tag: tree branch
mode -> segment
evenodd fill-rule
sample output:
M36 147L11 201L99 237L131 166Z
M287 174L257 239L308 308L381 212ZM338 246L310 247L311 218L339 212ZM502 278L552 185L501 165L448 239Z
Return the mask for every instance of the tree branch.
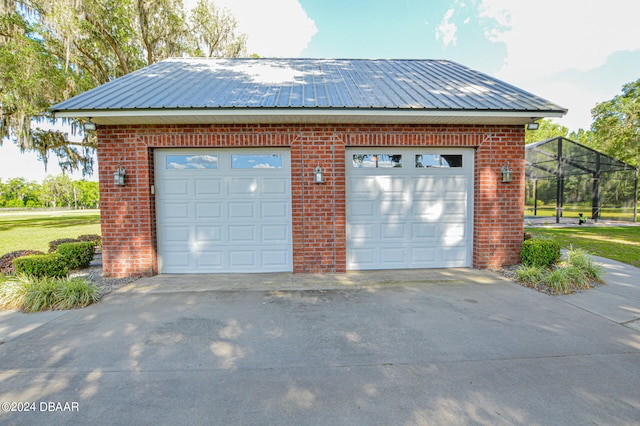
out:
M106 39L108 43L118 58L120 64L122 68L124 74L128 74L130 72L126 61L123 53L114 39L104 28L100 23L95 20L89 15L87 14L85 18L88 22L94 26Z

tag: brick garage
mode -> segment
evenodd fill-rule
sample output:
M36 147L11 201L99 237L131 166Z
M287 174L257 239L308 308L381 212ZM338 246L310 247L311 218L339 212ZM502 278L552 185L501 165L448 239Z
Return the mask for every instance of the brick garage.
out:
M242 118L229 113L227 109L211 109L221 113L205 124L187 122L204 120L200 109L198 118L183 119L179 114L153 119L153 112L136 116L128 106L101 108L97 105L80 107L71 103L75 98L53 108L58 115L87 117L98 123L98 159L101 188L101 207L104 273L109 276L152 275L159 272L154 152L161 149L204 148L287 148L290 154L291 228L292 271L296 273L319 273L344 272L347 268L347 212L345 156L348 148L386 149L416 147L433 148L473 148L472 219L471 227L473 234L469 267L490 268L517 263L523 235L524 185L524 124L532 117L563 115L564 110L525 92L514 92L533 105L532 99L544 105L544 109L532 106L537 111L504 111L506 107L498 108L493 116L493 111L478 113L476 105L471 111L453 112L449 117L439 111L432 120L423 118L434 115L432 109L414 117L415 106L403 117L395 118L393 114L404 110L385 110L378 116L360 115L361 108L353 108L340 115L331 107L309 115L302 108L279 107L278 114L264 116L263 110L245 106ZM126 186L115 186L112 173L121 165L127 170ZM327 181L321 185L313 185L313 170L317 164L322 166ZM513 180L508 183L502 182L501 169L505 164L513 171ZM88 102L99 98L98 93L87 92ZM432 124L427 121L446 122Z

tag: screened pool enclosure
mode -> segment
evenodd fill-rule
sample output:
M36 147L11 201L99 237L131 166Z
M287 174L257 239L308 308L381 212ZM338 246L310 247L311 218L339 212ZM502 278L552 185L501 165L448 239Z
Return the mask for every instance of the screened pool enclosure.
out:
M526 214L537 216L555 216L557 224L563 216L595 220L601 219L631 221L637 221L638 177L638 169L621 161L563 137L556 137L527 145L525 157L526 192L525 205Z

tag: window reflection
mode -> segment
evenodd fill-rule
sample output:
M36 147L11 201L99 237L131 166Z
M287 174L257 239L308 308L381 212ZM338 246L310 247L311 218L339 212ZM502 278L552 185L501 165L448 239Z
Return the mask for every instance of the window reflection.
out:
M417 154L415 157L415 168L428 168L432 167L439 168L457 168L462 167L462 155L450 155L428 154Z
M218 155L203 154L201 155L166 155L166 169L190 170L205 169L218 169Z
M281 169L283 164L281 155L263 155L241 154L234 154L232 157L232 169L254 169L258 168L273 169Z
M402 167L402 155L382 154L353 154L353 167L358 168L397 168Z

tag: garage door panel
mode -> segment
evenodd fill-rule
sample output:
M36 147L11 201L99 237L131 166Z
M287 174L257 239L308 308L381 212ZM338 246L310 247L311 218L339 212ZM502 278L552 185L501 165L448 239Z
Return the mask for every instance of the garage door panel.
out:
M443 212L445 220L451 220L451 217L464 217L464 215L460 213L466 209L466 205L464 202L454 201L445 201L443 207Z
M463 243L466 239L466 235L465 226L462 224L448 224L442 226L442 241L444 246L452 245L456 244L458 245Z
M195 210L196 220L201 219L217 219L222 217L222 203L206 202L195 203Z
M354 201L349 204L352 217L353 216L358 216L362 218L373 218L375 210L375 204L371 201Z
M411 248L411 256L410 260L412 265L418 265L422 268L422 265L427 265L424 267L429 267L435 265L436 259L436 249L432 247L422 247L418 246Z
M255 226L251 225L233 225L229 227L229 242L237 243L252 242L257 242L255 238L256 233L255 230Z
M413 193L415 197L425 196L427 197L431 197L437 192L442 190L439 187L439 181L433 177L417 176L413 183Z
M396 240L400 239L402 240L406 238L406 228L405 224L399 223L395 224L381 224L381 238L385 240Z
M383 197L393 196L394 194L401 196L404 192L407 184L404 178L394 176L379 176L375 178L375 182L379 191L381 192Z
M176 242L182 242L188 240L190 228L187 226L171 226L165 228L163 234L163 239L169 243Z
M247 267L252 267L256 265L256 251L252 250L235 250L231 249L229 252L229 264L230 268Z
M195 270L205 268L209 270L215 270L223 268L224 264L224 255L223 251L219 250L204 250L195 256Z
M442 249L443 256L443 260L447 263L444 265L453 267L458 266L459 262L463 261L466 257L466 246L455 246L453 247L446 247Z
M406 148L394 150L395 168L377 168L373 162L366 168L356 168L350 163L350 158L375 158L385 149L371 148L347 149L347 269L414 268L469 266L471 257L471 236L473 164L473 149ZM454 164L437 159L464 158ZM414 161L421 154L422 162Z
M265 178L262 182L262 193L271 195L274 194L280 195L284 195L288 194L288 183L287 179L283 178L277 178L279 179L271 178Z
M251 195L257 195L259 190L259 184L257 178L233 178L229 179L228 186L228 192L229 196L235 196L240 195L244 196Z
M443 189L446 191L458 191L466 194L465 188L466 190L467 184L467 179L463 177L455 176L451 176L445 179L442 179Z
M195 192L196 196L201 196L218 195L222 194L222 184L221 179L195 179Z
M376 269L375 256L375 252L373 249L353 247L347 254L348 264L352 264L361 265L361 269Z
M413 219L422 221L431 222L439 221L444 218L445 212L445 207L444 202L440 200L436 201L415 201L412 209Z
M258 149L159 149L156 153L156 201L157 211L158 260L160 273L280 272L292 270L292 238L289 151ZM238 160L232 168L232 158Z
M246 202L228 202L228 219L232 220L236 219L240 219L255 218L255 204Z
M261 253L262 263L261 261L262 266L270 269L277 268L284 268L290 263L289 254L287 250L265 250Z
M382 267L397 267L401 265L405 262L406 257L406 253L404 248L400 247L389 247L387 248L383 248L380 253L380 258L379 262Z
M394 201L380 201L379 206L379 212L383 220L393 220L399 218L403 218L406 216L407 206L404 202L397 202L404 199Z
M409 200L408 195L403 192L395 192L391 193L381 192L379 198L381 204L392 204L401 206Z
M290 206L288 202L261 202L261 217L264 219L284 219L288 217L288 213L290 209Z
M449 223L464 224L467 216L459 214L450 213L446 215L445 215L440 222L444 224Z
M285 243L288 241L287 234L287 227L283 225L263 225L261 228L262 237L261 238L262 241L276 243Z
M162 203L162 206L163 218L172 219L189 220L189 206L182 203Z
M378 193L375 177L359 177L355 178L348 179L351 194L355 198L375 199Z
M190 257L188 252L184 250L167 250L163 256L159 259L163 267L172 268L178 270L183 270L187 271L190 266Z
M363 241L370 240L374 239L375 235L375 228L373 224L348 224L347 227L347 239L354 241Z
M435 239L437 231L437 227L435 223L424 223L415 223L411 224L411 240L420 239L431 239L431 240Z
M196 226L195 229L196 241L204 243L218 243L222 241L223 237L222 230L222 226Z
M171 195L181 195L186 196L190 195L190 189L189 180L185 179L178 180L173 180L166 183L165 190L166 194Z

